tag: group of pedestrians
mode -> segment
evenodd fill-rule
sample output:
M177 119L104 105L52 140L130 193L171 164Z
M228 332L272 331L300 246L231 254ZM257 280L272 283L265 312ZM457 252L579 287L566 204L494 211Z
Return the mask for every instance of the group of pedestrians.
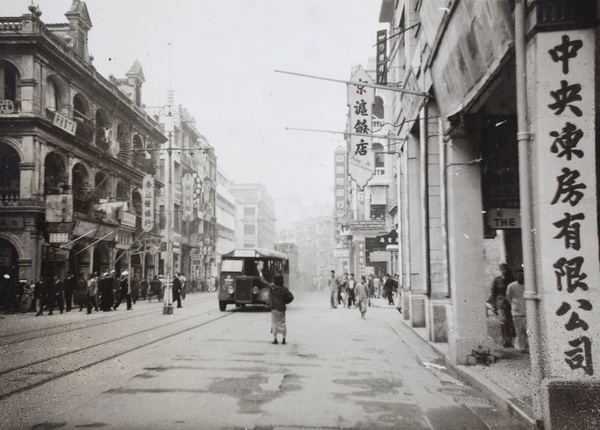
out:
M516 347L523 353L527 353L529 350L527 334L526 311L524 296L524 271L522 267L518 269L514 278L509 267L506 263L501 263L499 267L501 274L493 279L490 290L490 294L487 303L494 315L498 316L500 320L501 340L503 347L508 348L515 348L513 340L516 338Z

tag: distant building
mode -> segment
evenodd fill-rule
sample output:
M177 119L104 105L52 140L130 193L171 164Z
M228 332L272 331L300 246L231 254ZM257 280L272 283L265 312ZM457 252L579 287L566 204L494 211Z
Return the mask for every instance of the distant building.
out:
M216 273L216 177L217 167L215 154L207 139L195 128L195 120L181 105L175 106L172 102L172 94L169 94L169 102L162 107L146 107L147 112L157 119L169 140L163 144L163 148L180 148L172 151L172 164L173 202L171 226L166 225L168 186L165 187L159 197L160 211L160 225L163 241L158 273L166 274L167 250L167 228L172 230L173 272L182 272L196 278L200 279ZM163 182L168 185L167 150L161 151L160 166L160 176Z
M220 167L217 171L216 220L216 243L217 263L220 263L220 256L229 252L236 248L236 239L235 235L236 227L236 200L229 190L229 180L225 172Z
M236 199L237 210L236 229L236 248L264 248L273 249L276 241L275 232L275 212L273 199L266 189L262 184L238 184L232 183L229 190Z

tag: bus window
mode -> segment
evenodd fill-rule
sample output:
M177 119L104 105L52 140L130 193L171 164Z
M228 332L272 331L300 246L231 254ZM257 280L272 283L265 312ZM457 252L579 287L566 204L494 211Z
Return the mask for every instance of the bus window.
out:
M221 272L235 272L240 273L242 272L243 264L243 260L222 260Z

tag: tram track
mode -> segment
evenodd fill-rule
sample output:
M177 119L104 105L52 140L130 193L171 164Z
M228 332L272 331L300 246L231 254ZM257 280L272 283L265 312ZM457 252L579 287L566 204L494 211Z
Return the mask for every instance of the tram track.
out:
M190 325L178 330L164 330L165 328L200 318L216 312L214 309L158 326L144 329L102 342L51 356L43 359L34 361L7 369L0 370L0 374L5 382L0 389L0 401L15 395L41 386L78 372L106 362L126 354L149 346L175 336L215 322L235 314L231 312L218 314L218 316ZM95 358L87 358L87 363L85 355L111 344L116 344L119 349L112 353L108 353L103 356ZM69 356L75 364L65 370L51 371L44 370L53 365L60 367L58 363L52 363ZM166 332L149 340L140 341L143 333L160 330ZM119 342L129 338L138 339L138 344L122 348ZM23 386L22 381L29 376L35 377L41 375L48 375L50 372L50 376L41 378L32 382L27 382Z
M107 318L95 319L92 321L83 320L75 322L69 322L62 324L49 327L31 329L17 333L13 333L4 335L0 335L0 347L8 346L14 344L45 338L49 336L68 333L116 322L122 322L150 315L157 314L157 308L150 309L133 313L127 313L112 311L106 315ZM214 302L215 297L208 297L205 299L201 299L193 304L199 303ZM4 339L13 339L5 342Z

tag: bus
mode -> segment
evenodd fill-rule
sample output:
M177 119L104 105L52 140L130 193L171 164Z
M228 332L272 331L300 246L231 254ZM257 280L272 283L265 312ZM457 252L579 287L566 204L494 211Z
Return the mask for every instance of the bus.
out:
M289 288L289 261L287 255L277 251L267 249L258 248L254 249L236 249L226 254L222 255L219 282L218 298L220 311L225 311L228 304L233 304L240 308L248 304L267 305L269 296L269 288L262 283L258 271L261 268L264 278L271 283L275 274L280 271L284 278L284 285Z

